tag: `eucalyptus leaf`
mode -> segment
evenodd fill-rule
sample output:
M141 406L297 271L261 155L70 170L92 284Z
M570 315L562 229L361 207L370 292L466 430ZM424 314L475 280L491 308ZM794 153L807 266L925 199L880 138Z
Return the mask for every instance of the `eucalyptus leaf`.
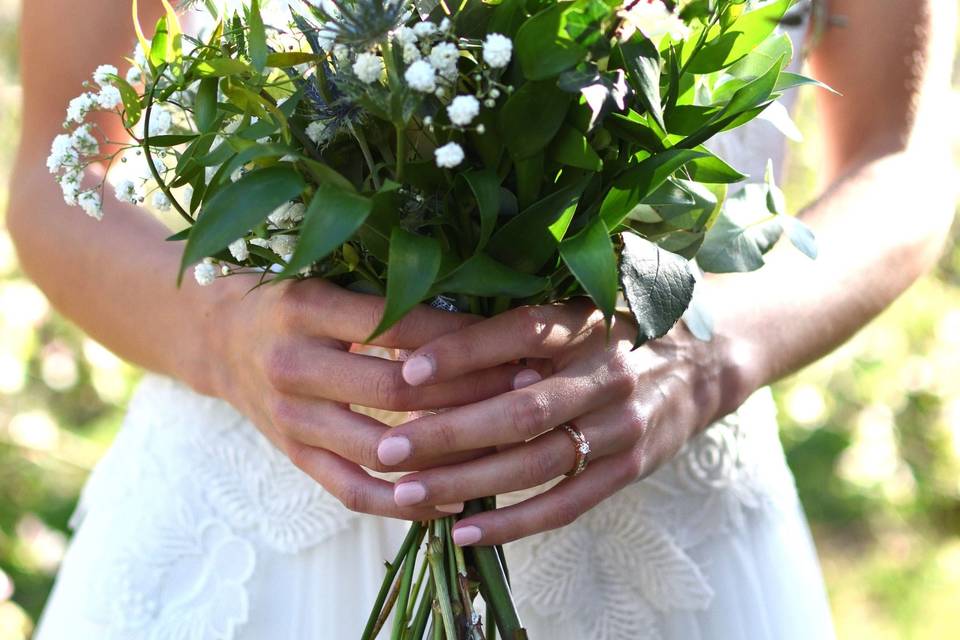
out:
M663 336L675 325L690 304L696 282L690 262L686 259L663 249L651 242L631 232L621 234L623 247L620 258L619 275L623 293L638 330L635 346L640 346L646 342Z

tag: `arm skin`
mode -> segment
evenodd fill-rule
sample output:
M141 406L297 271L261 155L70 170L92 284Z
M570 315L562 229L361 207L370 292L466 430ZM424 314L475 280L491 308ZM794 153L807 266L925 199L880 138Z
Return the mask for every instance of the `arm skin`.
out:
M60 132L66 106L99 64L112 63L122 68L134 44L129 0L23 0L22 13L23 135L15 164L7 222L23 268L59 311L120 356L149 369L181 380L199 392L224 398L249 417L272 442L352 510L425 520L439 515L433 508L397 508L393 501L391 484L369 477L360 466L382 468L374 452L385 425L349 410L349 403L397 411L434 408L475 401L509 390L517 365L490 370L463 380L413 390L402 382L399 363L349 352L351 343L362 342L378 323L383 308L380 298L350 293L317 279L250 290L255 278L230 277L202 289L188 276L179 290L174 283L183 246L163 241L170 232L144 211L114 202L108 185L103 220L99 222L64 204L58 186L44 166L52 138ZM421 307L377 341L380 346L413 349L438 336L476 321L468 315L450 314ZM117 115L103 115L98 121L110 140L124 139ZM160 0L141 2L141 24L152 24L162 12Z
M404 506L447 503L536 486L571 470L575 461L573 446L558 426L573 421L593 445L587 471L526 502L461 520L453 531L458 544L496 544L568 524L619 489L653 472L691 436L738 407L752 392L822 357L856 333L933 265L947 237L954 208L946 127L956 3L934 0L832 0L830 10L847 18L845 27L830 28L811 54L814 76L842 92L842 98L821 91L818 106L827 150L822 164L827 185L821 196L801 214L818 238L820 257L812 262L790 246L778 246L758 272L709 277L702 284L715 320L716 335L710 343L696 341L681 324L663 338L632 352L630 319L615 318L611 340L607 342L599 312L582 302L519 309L442 337L416 351L405 365L404 376L410 384L433 383L517 358L533 358L537 368L518 374L512 393L415 421L384 434L379 450L382 462L423 466L439 455L471 448L512 444L498 453L451 468L439 467L404 476L395 487L395 500Z

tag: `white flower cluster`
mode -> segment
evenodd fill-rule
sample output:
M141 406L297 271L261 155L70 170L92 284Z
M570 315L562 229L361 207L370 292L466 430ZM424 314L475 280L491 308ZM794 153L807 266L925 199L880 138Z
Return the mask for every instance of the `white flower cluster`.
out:
M668 36L672 39L678 41L686 39L690 33L690 29L676 13L671 12L661 0L641 0L633 2L631 8L622 10L617 14L624 20L620 38L627 40L638 30L658 46L663 36Z

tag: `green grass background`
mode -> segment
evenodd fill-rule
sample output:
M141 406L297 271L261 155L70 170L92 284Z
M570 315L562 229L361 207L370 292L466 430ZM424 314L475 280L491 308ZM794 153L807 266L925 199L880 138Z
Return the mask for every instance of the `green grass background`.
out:
M960 250L954 242L937 267L872 325L836 353L776 387L785 447L816 536L840 638L942 639L960 636L960 423ZM67 522L84 480L114 434L138 373L53 313L43 296L19 272L8 235L0 229L0 640L27 639L47 595L67 541ZM6 202L7 178L19 128L16 64L17 0L0 0L0 219ZM794 152L787 184L792 206L798 207L813 196L817 141L814 135ZM803 130L812 130L811 96L802 95L798 119ZM960 113L960 83L955 82L952 113ZM943 122L960 151L957 124Z

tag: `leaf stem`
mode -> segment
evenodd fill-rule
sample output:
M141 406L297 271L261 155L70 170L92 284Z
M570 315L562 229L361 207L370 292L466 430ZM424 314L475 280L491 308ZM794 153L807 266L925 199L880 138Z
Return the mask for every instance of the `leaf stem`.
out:
M181 206L159 173L150 150L150 120L154 104L155 94L159 81L155 81L152 86L147 98L147 104L144 116L144 132L141 146L145 155L145 160L152 175L158 186L182 218L191 225L195 222L194 218ZM166 63L158 69L158 76L162 76L166 69Z

